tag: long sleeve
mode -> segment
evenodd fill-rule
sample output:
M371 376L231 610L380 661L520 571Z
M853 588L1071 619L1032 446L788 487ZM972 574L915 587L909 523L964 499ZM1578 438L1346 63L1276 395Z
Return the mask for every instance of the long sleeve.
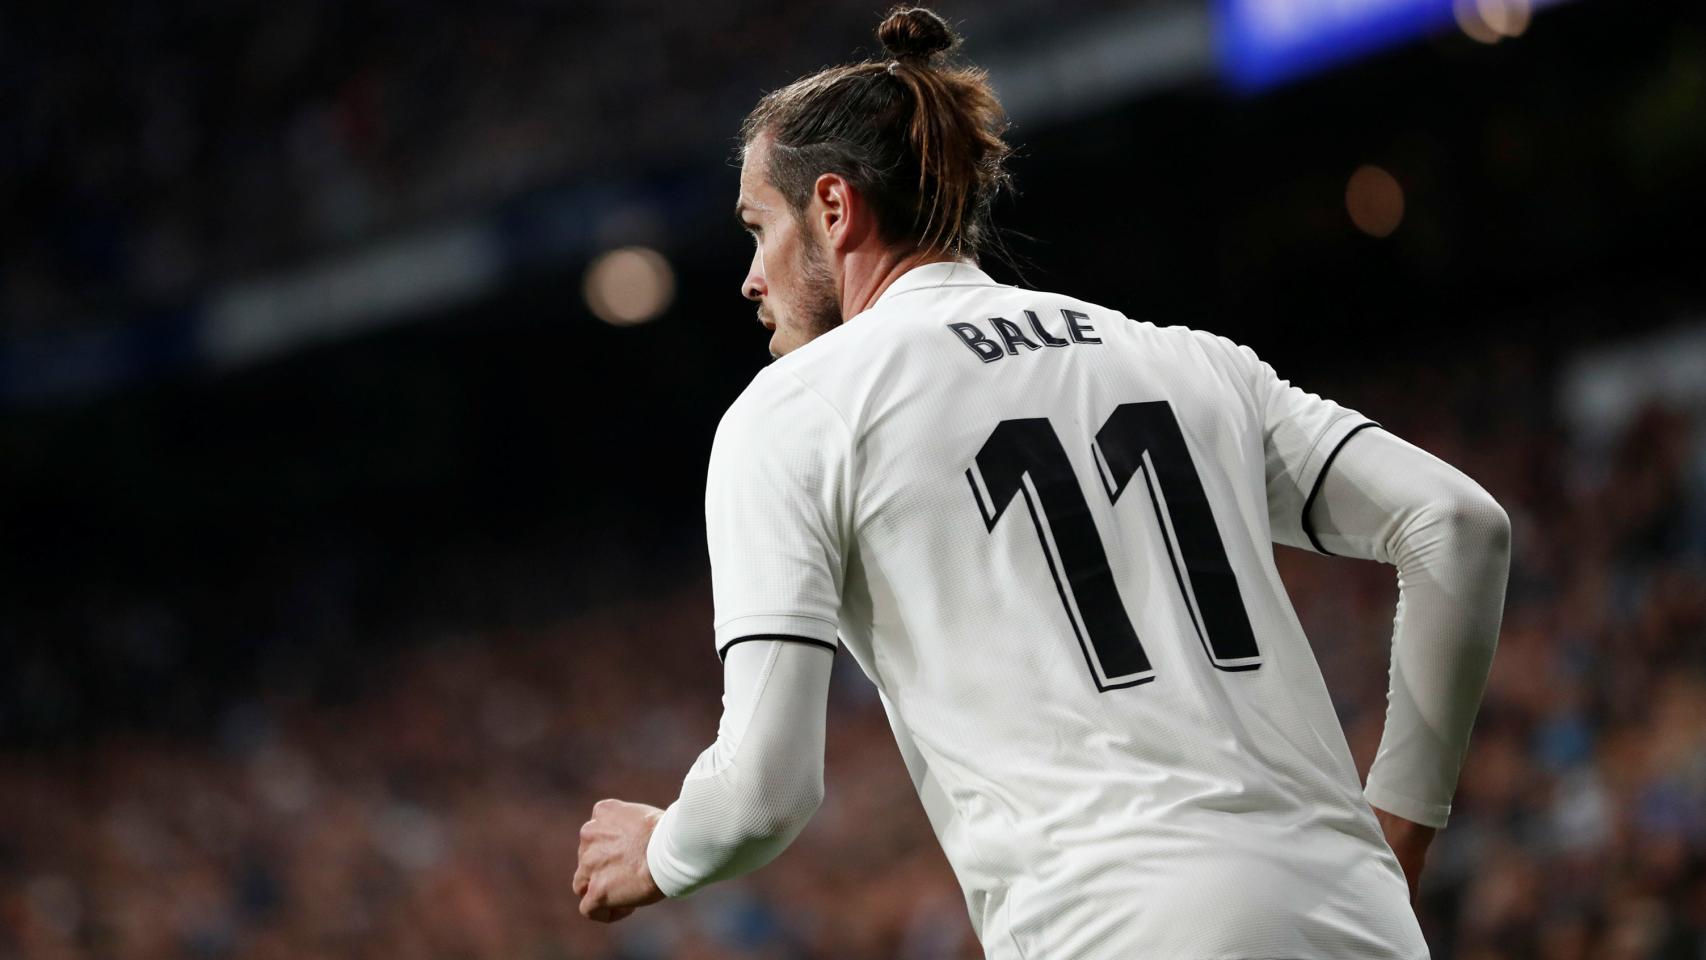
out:
M646 857L655 882L670 897L686 896L711 883L744 874L772 860L795 838L818 807L823 791L823 758L828 688L834 651L809 642L765 639L737 642L726 648L724 709L716 742L702 753L685 778L679 799L668 807L651 838Z
M1332 554L1383 561L1398 567L1399 601L1394 622L1386 724L1363 794L1372 805L1425 826L1444 826L1492 661L1501 619L1510 558L1510 525L1504 510L1472 480L1439 459L1379 429L1365 429L1346 440L1325 469L1305 520L1319 547Z

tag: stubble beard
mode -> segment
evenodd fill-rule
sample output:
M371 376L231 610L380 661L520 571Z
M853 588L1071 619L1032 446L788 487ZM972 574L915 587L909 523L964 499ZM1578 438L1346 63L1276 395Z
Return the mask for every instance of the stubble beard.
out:
M827 260L815 237L807 232L802 265L803 286L802 291L801 318L807 342L831 331L843 323L839 294Z
M796 349L843 324L839 295L833 276L820 246L808 234L803 247L800 262L800 299L789 326L799 329L801 341L789 349ZM774 314L767 315L765 306L761 305L757 316L761 323L781 323ZM772 351L772 359L779 358L782 354Z

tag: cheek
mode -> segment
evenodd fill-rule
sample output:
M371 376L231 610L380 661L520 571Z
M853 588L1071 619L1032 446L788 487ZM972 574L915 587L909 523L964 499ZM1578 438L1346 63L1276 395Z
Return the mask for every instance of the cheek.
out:
M785 297L790 292L799 267L798 258L799 245L795 236L785 229L780 229L766 235L758 253L766 272L766 279L772 290L781 292Z

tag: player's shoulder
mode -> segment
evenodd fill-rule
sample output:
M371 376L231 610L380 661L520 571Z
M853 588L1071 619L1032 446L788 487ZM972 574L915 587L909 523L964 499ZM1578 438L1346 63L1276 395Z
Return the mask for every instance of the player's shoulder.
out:
M1258 360L1252 349L1220 334L1183 325L1174 325L1158 329L1190 343L1217 365L1228 364L1241 368Z
M820 432L827 429L844 429L844 418L819 389L808 382L798 364L788 362L799 352L813 346L808 345L773 361L758 372L724 413L718 429L719 438L737 436L753 440L782 433Z

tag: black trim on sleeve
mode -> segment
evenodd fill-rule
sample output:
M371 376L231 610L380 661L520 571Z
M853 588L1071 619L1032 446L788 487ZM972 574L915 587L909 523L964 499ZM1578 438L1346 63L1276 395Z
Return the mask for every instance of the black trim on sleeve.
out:
M1337 556L1322 545L1315 532L1309 518L1310 510L1318 495L1328 471L1346 443L1359 432L1366 428L1380 426L1376 422L1369 421L1356 426L1342 438L1328 456L1321 469L1305 502L1302 510L1301 527L1316 551L1327 556Z
M829 650L833 653L838 648L836 644L816 639L796 635L776 634L759 634L738 637L723 645L717 652L719 661L725 660L728 649L735 645L748 641L771 640L804 643L821 647Z

